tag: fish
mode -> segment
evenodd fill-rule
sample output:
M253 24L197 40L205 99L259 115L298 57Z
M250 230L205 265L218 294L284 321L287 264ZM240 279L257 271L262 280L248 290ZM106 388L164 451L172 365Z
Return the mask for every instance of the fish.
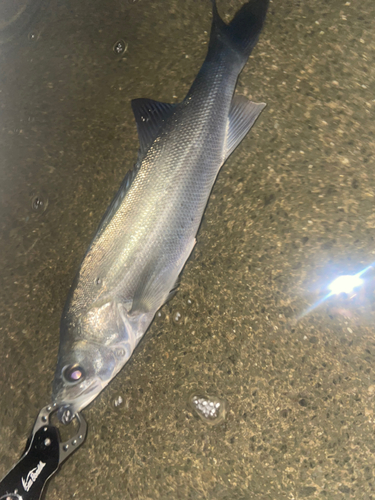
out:
M228 25L219 15L215 1L212 0L212 24L207 55L184 100L174 104L160 102L146 98L137 98L131 102L139 138L138 157L133 169L126 175L116 195L106 211L80 266L69 292L60 323L60 339L57 365L53 383L52 396L60 421L66 423L95 399L127 362L153 320L156 313L175 292L180 275L196 243L196 236L212 189L221 167L247 134L264 108L265 103L255 103L235 93L237 79L259 38L266 16L269 0L250 0L241 7Z

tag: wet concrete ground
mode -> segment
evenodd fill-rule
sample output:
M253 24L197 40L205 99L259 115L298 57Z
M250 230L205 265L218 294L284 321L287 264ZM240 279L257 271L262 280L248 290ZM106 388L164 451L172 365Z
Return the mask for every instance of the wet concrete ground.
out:
M178 295L162 309L128 365L84 414L90 426L87 441L49 484L46 500L115 498L134 499L280 500L308 498L375 499L374 466L375 355L373 274L357 296L332 299L297 323L294 319L323 294L325 285L340 274L355 273L375 260L375 171L374 167L375 51L375 5L373 1L273 0L261 39L240 78L237 92L268 105L256 125L222 169L210 200L194 253L186 267ZM209 0L67 1L50 0L12 30L0 25L0 354L0 477L18 460L37 413L49 400L57 353L59 317L75 271L110 200L135 159L138 143L129 100L144 96L171 103L182 99L204 58L211 21ZM190 395L203 393L222 398L228 404L225 423L208 427L189 407ZM229 20L241 3L236 0L221 1L218 8ZM116 55L112 46L122 38L128 50Z

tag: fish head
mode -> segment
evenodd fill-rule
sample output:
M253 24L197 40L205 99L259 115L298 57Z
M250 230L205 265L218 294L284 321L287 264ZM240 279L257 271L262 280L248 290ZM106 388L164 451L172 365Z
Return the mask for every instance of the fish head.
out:
M58 417L62 423L69 423L74 415L86 407L108 384L121 369L130 357L138 342L148 327L154 315L154 311L143 313L129 314L121 303L115 301L103 303L91 308L77 321L62 321L62 325L58 361L53 386L53 401L58 408Z
M110 381L120 369L118 361L113 350L107 346L101 346L97 344L86 341L80 341L74 344L73 349L65 350L66 354L60 353L58 363L55 374L52 393L53 401L58 408L57 415L59 419L62 423L67 424L73 419L74 415L90 404Z

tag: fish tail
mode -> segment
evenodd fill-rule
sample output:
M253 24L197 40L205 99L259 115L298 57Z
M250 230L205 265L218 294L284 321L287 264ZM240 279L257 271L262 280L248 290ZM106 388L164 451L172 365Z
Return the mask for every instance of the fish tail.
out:
M257 42L264 23L267 11L269 0L251 0L242 7L236 14L232 21L227 25L221 18L217 9L215 0L211 0L213 5L213 19L210 40L210 50L215 52L215 48L223 43L240 57L242 64L245 64L249 56Z

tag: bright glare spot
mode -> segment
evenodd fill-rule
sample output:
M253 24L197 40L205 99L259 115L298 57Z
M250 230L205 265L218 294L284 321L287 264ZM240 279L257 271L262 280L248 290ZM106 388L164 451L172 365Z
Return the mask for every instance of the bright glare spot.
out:
M365 281L357 275L343 275L335 279L328 287L332 294L337 295L343 293L350 294L354 288L361 286Z
M333 281L327 288L330 292L316 302L301 314L297 317L297 321L305 316L321 305L330 298L335 295L339 295L343 293L350 295L354 289L359 287L359 286L363 285L364 281L361 277L363 275L368 271L375 268L375 262L365 268L361 271L354 275L346 275L340 276Z

